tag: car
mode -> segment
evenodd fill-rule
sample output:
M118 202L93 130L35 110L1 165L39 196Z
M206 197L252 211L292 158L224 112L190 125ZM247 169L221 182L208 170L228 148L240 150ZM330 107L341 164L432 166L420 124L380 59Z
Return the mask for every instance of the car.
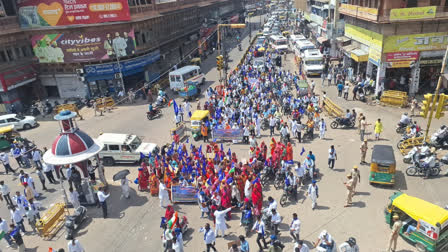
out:
M8 115L4 115L0 116L0 127L4 127L6 126L13 125L15 129L20 130L20 129L25 130L30 129L37 126L38 124L35 117L31 116L23 116L15 114L6 114Z
M130 134L106 133L102 133L96 140L104 144L104 148L99 152L99 156L105 166L111 166L117 163L132 163L141 162L142 160L141 153L146 157L150 155L154 156L159 153L159 147L154 143L147 143L143 142L138 136Z
M254 61L253 65L255 69L260 71L263 72L264 72L265 68L264 70L264 59L261 58L259 59L254 60Z

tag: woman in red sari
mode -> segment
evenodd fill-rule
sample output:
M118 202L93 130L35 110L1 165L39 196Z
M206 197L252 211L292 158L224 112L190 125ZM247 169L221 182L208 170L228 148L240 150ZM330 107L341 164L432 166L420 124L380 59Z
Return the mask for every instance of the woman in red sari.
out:
M291 143L289 142L286 148L286 160L289 161L289 160L293 160L293 151Z
M261 185L258 178L253 182L252 199L254 207L254 214L257 215L261 215L262 205L263 200L262 199L262 190Z
M146 168L146 173L144 168L139 168L138 171L138 179L139 189L140 191L144 191L148 190L149 180L149 173L148 175L147 170Z
M159 180L156 174L154 173L153 173L150 180L150 194L153 196L157 196L159 191Z
M226 209L232 206L231 203L231 192L230 188L227 184L225 180L223 180L221 184L221 206ZM227 215L230 219L231 215L231 211L230 210L227 214Z

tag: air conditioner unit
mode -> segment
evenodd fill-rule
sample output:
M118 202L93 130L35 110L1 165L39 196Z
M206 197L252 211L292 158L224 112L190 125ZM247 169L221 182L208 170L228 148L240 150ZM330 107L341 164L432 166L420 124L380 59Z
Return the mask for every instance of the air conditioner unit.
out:
M76 69L76 73L79 75L84 73L84 71L81 67L80 69Z
M115 73L114 77L115 75L115 79L121 79L122 75L121 77L121 73Z

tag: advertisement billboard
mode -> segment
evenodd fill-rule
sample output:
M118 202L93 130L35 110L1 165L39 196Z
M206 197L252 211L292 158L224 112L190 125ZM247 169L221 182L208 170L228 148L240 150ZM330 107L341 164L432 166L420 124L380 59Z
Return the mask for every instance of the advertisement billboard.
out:
M448 32L441 32L437 33L415 34L407 35L403 35L389 36L385 38L384 45L384 52L399 52L420 51L443 50L447 49L448 41Z
M17 4L19 16L19 21L22 28L44 27L51 26L62 26L99 23L118 21L130 21L130 12L127 0L42 0L18 0Z
M381 52L383 43L383 35L360 27L348 24L345 24L345 36L354 40L355 40L375 49L376 50Z
M134 30L102 30L98 32L75 33L63 34L49 34L33 36L31 40L34 53L40 63L67 63L104 60L119 57L123 57L135 54L136 48Z
M404 8L392 9L390 13L390 21L407 20L422 19L435 18L437 6L426 6L426 7Z

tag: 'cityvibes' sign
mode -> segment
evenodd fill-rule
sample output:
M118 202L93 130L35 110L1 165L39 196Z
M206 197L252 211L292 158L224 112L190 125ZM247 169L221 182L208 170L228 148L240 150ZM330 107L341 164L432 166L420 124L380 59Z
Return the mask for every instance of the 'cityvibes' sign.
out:
M124 57L134 55L136 51L135 37L133 28L132 30L110 31L104 30L100 32L72 33L66 34L49 34L33 36L32 41L33 50L40 63L63 63L80 62L105 60L117 57Z
M118 21L130 21L130 15L128 1L126 0L17 0L17 5L19 9L19 21L22 28L54 26L62 26L99 23Z

